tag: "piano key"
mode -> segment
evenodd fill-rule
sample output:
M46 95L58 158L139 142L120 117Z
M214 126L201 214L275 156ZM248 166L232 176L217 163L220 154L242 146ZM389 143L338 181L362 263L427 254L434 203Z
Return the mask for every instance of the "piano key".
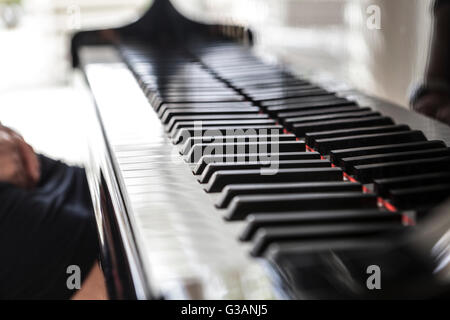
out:
M224 98L237 95L233 89L220 90L200 91L194 89L189 91L169 90L163 91L159 90L152 93L156 96L163 100L173 98L194 99L198 97L220 97Z
M264 81L260 81L249 83L242 88L247 89L265 89L276 88L293 86L298 85L308 84L309 82L295 78L290 77L284 80L280 80L278 79L276 80L268 79L265 82L263 78L262 80Z
M173 127L174 128L170 131L171 135L176 135L180 129L185 128L193 127L197 125L204 126L220 126L255 125L272 125L276 124L276 121L272 119L246 119L238 120L232 119L234 120L210 120L188 121L179 122Z
M207 183L210 179L213 174L218 171L233 170L250 170L254 169L269 170L285 169L290 168L322 168L331 167L331 163L327 160L279 160L274 157L271 161L267 162L263 161L243 162L225 163L212 163L207 165L204 171L198 180L201 183Z
M295 141L296 139L295 135L291 134L277 134L275 135L237 135L206 137L197 137L189 138L183 145L180 151L181 154L186 155L190 152L191 148L196 144L215 143L222 143L245 142L266 142L291 141Z
M403 152L410 151L414 151L430 149L441 148L445 148L446 146L444 142L434 140L436 141L429 141L408 143L396 144L392 144L377 146L366 147L334 150L330 151L330 159L334 164L341 165L340 160L343 158L354 157L368 155L387 153Z
M169 122L168 122L166 127L169 132L176 123L186 121L192 121L215 120L230 120L237 119L235 120L254 119L268 119L269 117L267 114L255 113L220 114L198 115L177 116L173 116Z
M208 98L206 97L218 98L220 97L225 99L227 98L236 96L236 92L232 89L212 90L208 91L202 90L198 91L194 89L190 91L168 90L162 91L160 90L149 93L147 97L151 102L153 98L154 99L159 99L163 100L172 99L183 99L190 100L200 98Z
M176 144L185 141L191 137L207 136L240 135L252 135L259 134L263 135L268 134L281 134L284 130L283 126L279 125L237 125L233 126L207 126L184 128L179 130L178 134L173 137L173 142Z
M310 87L312 88L307 89L288 92L279 92L255 94L249 95L250 98L255 101L276 100L281 99L285 99L301 97L314 96L330 93L326 90L315 86Z
M223 115L229 115L250 114L254 114L259 112L259 108L255 107L232 107L198 108L181 108L167 109L160 114L160 118L163 123L166 124L174 117L179 116L190 116Z
M234 197L228 208L225 218L230 221L241 220L250 214L260 213L275 212L279 210L286 211L300 211L304 208L304 211L357 209L377 209L377 195L359 192L334 192L336 193L288 194L246 195Z
M219 199L216 204L216 207L221 208L226 208L235 196L258 194L267 194L274 193L278 194L285 193L309 193L332 192L358 191L362 192L362 185L358 183L353 183L344 181L332 182L309 182L287 183L267 183L253 184L229 185L224 188Z
M275 66L254 65L245 63L245 70L242 70L242 66L244 63L240 62L241 68L237 66L230 68L231 67L223 68L217 67L216 71L223 77L229 77L236 81L252 80L258 77L264 76L264 79L274 79L279 81L285 79L287 80L296 79L279 68Z
M194 145L191 149L186 158L187 158L189 162L198 162L202 156L209 155L231 154L254 153L270 153L293 152L305 152L305 146L304 142L296 141L276 141L274 142L262 141L256 142L235 142L227 143L229 142L221 143L202 143Z
M302 116L304 112L314 112L318 111L331 109L338 110L345 108L359 107L355 102L346 99L340 98L334 98L330 98L325 100L319 101L310 101L299 103L293 103L271 106L267 107L263 107L266 112L279 118L282 118L298 116Z
M442 157L431 159L424 159L404 161L390 162L376 164L362 165L356 166L354 167L356 179L363 183L367 183L371 182L375 179L387 178L412 175L424 173L441 172L448 172L450 169L450 157Z
M317 108L306 110L291 112L280 112L275 114L276 118L282 119L291 118L303 117L312 116L316 116L329 114L333 114L353 112L358 112L369 111L372 109L368 107L362 107L354 105L344 105L331 108Z
M335 96L328 96L325 98L321 97L321 99L312 100L301 102L283 103L285 104L266 106L268 107L262 106L270 114L276 114L280 117L285 117L290 116L289 113L305 112L308 111L326 109L343 107L356 106L355 102L348 100L344 98L339 98Z
M284 98L271 100L261 101L260 100L259 105L264 108L271 106L278 106L297 103L310 103L319 101L323 101L332 100L338 97L333 93L326 93L328 94L324 94L315 96L309 96L293 98Z
M301 84L293 86L281 86L269 88L243 88L242 87L241 92L247 95L257 95L267 93L279 93L292 92L304 90L314 89L318 88L317 86L310 83L303 83L305 84Z
M400 131L406 131L410 129L408 125L390 125L386 126L366 127L359 128L328 131L326 131L306 134L305 141L307 145L313 148L315 147L315 141L318 139L332 138L341 137L347 137L357 135L377 133L393 132Z
M311 168L309 169L281 169L277 170L276 174L268 175L262 175L260 170L245 170L223 171L215 172L204 189L208 192L221 192L225 186L233 184L265 183L292 182L308 182L331 181L343 181L343 174L341 168Z
M348 174L354 174L353 169L355 165L372 164L386 162L410 160L422 159L440 157L446 156L450 156L450 148L442 148L440 149L435 149L415 151L402 152L394 153L389 153L373 155L355 157L343 158L341 161L341 166Z
M218 96L201 96L182 98L184 97L169 97L165 98L157 97L151 99L150 103L156 110L164 103L203 103L226 102L236 102L245 101L246 98L238 95L228 96L224 97Z
M306 226L326 224L335 224L362 223L381 223L390 222L396 224L402 224L402 215L398 213L386 211L382 211L378 209L362 209L358 210L342 210L318 211L278 212L259 214L252 214L246 217L246 226L240 236L240 241L250 241L258 230L262 227L302 226Z
M222 163L242 161L270 161L271 159L288 160L307 160L320 159L320 154L316 152L286 152L282 153L261 153L221 155L217 155L203 156L196 165L192 172L195 174L202 174L208 163Z
M439 184L424 186L410 187L399 189L394 189L390 190L389 200L399 209L405 209L405 210L417 208L429 207L434 206L442 202L449 197L450 191L450 183L445 184Z
M361 112L354 112L340 113L321 115L302 117L287 118L282 120L283 124L290 128L295 124L299 124L311 122L325 121L329 120L348 119L353 119L370 117L379 116L380 114L379 112L369 111L363 111Z
M234 86L240 88L247 87L251 86L256 83L266 84L269 83L277 83L291 84L298 80L293 77L282 72L276 72L276 73L264 71L251 74L245 70L243 74L241 69L238 76L235 72L231 73L224 72L220 72L220 77L226 77L228 82Z
M319 152L323 154L329 154L331 150L354 148L366 146L383 145L390 143L398 143L396 144L404 143L426 141L426 138L422 132L418 130L409 130L405 131L384 133L369 134L347 137L330 138L322 139L317 139L315 145Z
M253 80L256 78L260 78L266 80L288 81L297 80L292 75L277 66L271 66L259 64L260 63L255 64L254 61L244 60L240 60L235 62L235 64L222 66L217 63L215 64L214 69L221 77L230 78L236 81L248 81ZM228 57L228 55L223 55L221 59ZM253 81L249 83L255 83ZM247 66L249 68L247 71ZM243 69L243 65L245 68Z
M259 108L255 107L252 102L248 101L244 101L240 102L228 102L210 103L206 104L200 103L170 103L164 104L157 110L155 110L161 119L162 114L168 110L181 109L194 109L192 110L202 109L231 108L236 110L240 110L249 108L253 107L258 113Z
M262 78L256 81L252 79L253 80L244 80L236 81L238 80L233 81L227 80L235 87L239 89L242 88L246 87L246 88L254 86L257 84L261 86L263 85L270 86L278 86L282 83L285 85L291 85L299 83L303 83L298 80L292 79L294 78L285 79L275 78L277 79L271 78L264 79Z
M311 268L317 269L320 265L311 264L311 258L316 259L323 262L323 254L329 255L334 254L340 255L344 252L348 253L350 251L358 253L376 250L385 250L394 244L391 235L395 235L398 232L404 232L409 229L414 229L410 226L393 226L387 230L388 234L383 234L365 237L349 237L341 238L337 237L332 239L320 239L302 240L301 242L291 241L285 241L270 244L264 252L264 257L273 263L275 263L279 266L285 266L287 262L290 266L294 266L297 270L300 268L306 272L311 271Z
M244 94L248 95L264 93L279 93L288 92L305 89L306 88L314 88L312 87L314 86L309 83L301 83L303 84L293 85L283 86L264 88L260 88L250 87L244 88L241 90Z
M400 230L401 226L391 223L381 223L372 224L362 223L334 224L311 226L279 227L264 227L259 229L255 235L251 252L252 256L262 256L269 245L273 243L294 242L300 243L309 240L327 240L331 244L334 240L372 237L384 233Z
M369 126L377 126L390 125L395 124L391 118L382 116L374 116L370 117L351 119L346 119L332 120L304 123L292 124L292 131L299 137L304 137L306 133L313 132L329 131L334 130L355 128Z
M405 177L401 177L384 179L378 179L374 181L374 191L379 195L383 197L388 197L390 189L402 189L410 187L416 187L434 184L445 184L450 183L450 172L439 172L437 173L414 175Z
M163 93L182 92L197 92L201 93L206 92L232 92L232 89L221 83L216 83L209 86L197 86L186 84L182 84L170 86L165 87L156 85L155 87L147 86L150 91L154 91Z

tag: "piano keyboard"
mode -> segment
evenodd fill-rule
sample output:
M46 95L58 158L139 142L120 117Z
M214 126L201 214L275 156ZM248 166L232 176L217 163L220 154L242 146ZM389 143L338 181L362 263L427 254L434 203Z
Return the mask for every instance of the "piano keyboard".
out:
M244 47L234 44L217 42L187 49L161 50L123 45L121 52L168 132L174 143L181 146L181 153L194 168L194 172L206 192L228 192L227 187L250 184L247 189L252 189L266 183L324 182L323 190L313 192L315 196L323 192L326 201L310 199L292 200L292 209L302 207L303 203L311 208L324 209L350 209L352 205L362 209L372 209L378 205L367 198L381 196L399 210L426 210L436 205L449 195L449 184L446 175L450 170L450 150L443 141L429 141L420 130L412 130L408 125L399 123L368 106L360 106L355 102L291 74L279 67L265 64ZM261 199L248 198L242 188L238 198L230 200L228 219L245 218L240 209L248 199L250 213L266 210L275 210L288 204L287 199L269 198L270 191ZM276 148L278 172L272 176L259 175L258 171L269 166L259 159L258 150L263 146ZM390 179L410 178L421 174L434 174L443 178L436 180L425 180L411 188L407 186L389 185ZM348 177L364 184L374 184L373 193L353 190L349 201L345 200L347 184L341 177ZM332 205L326 194L340 193L336 199L342 200L342 204ZM343 181L333 189L327 189L327 182ZM381 180L385 186L383 194L377 195ZM298 189L292 194L303 193ZM227 131L237 131L227 135ZM418 199L417 194L425 195Z
M285 289L283 276L278 274L287 260L293 263L303 252L314 250L353 250L382 246L384 234L398 233L415 223L404 214L414 212L423 215L446 198L450 190L450 151L445 142L397 120L378 106L364 104L293 74L278 66L266 64L244 47L227 42L211 42L186 48L167 49L131 44L119 46L120 57L111 47L112 62L99 63L89 58L89 48L84 50L84 69L95 98L100 117L123 188L140 255L148 275L149 287L168 298L292 298L299 294ZM106 79L116 85L105 85Z

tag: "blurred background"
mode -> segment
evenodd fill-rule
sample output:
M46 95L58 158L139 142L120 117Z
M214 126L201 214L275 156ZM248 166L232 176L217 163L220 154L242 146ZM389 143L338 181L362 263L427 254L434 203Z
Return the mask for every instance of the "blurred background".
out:
M388 100L408 108L408 97L411 86L420 81L425 68L431 30L430 0L173 0L174 4L182 13L195 20L246 25L257 31L256 50L270 59L275 52L281 62L289 65L301 73L312 73L338 80L365 92ZM83 111L88 105L89 97L74 85L74 79L70 67L69 46L71 34L79 30L119 26L134 20L152 4L149 0L0 0L0 121L17 129L41 152L72 162L80 162L84 157ZM380 9L380 28L367 28L366 24L371 12L367 13L367 8L373 5Z

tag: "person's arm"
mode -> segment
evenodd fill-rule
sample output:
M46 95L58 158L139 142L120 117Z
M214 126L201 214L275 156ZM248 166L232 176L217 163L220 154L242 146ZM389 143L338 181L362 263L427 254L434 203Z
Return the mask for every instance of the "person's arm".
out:
M411 99L411 104L414 110L437 119L450 125L450 0L438 0L435 2L434 13L435 17L434 22L434 28L427 70L425 76L425 80L424 84L420 86Z
M37 156L31 146L25 142L23 138L17 133L11 129L0 124L0 182L7 182L23 188L32 188L38 183L40 176L40 164Z

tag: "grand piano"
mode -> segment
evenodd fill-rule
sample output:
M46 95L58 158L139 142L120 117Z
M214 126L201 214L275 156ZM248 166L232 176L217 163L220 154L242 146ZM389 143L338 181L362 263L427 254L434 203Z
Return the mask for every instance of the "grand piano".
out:
M111 299L280 299L428 297L447 291L433 276L435 261L423 250L410 250L420 237L416 231L434 208L446 199L450 190L450 128L408 110L350 89L345 90L315 81L284 66L265 62L252 49L254 34L244 26L202 24L188 19L179 13L168 0L155 0L149 10L137 21L120 28L79 32L73 37L71 49L74 66L82 71L95 103L89 128L90 156L86 169L97 221L102 252L101 261ZM378 266L383 272L383 290L369 290L367 286L368 266Z

